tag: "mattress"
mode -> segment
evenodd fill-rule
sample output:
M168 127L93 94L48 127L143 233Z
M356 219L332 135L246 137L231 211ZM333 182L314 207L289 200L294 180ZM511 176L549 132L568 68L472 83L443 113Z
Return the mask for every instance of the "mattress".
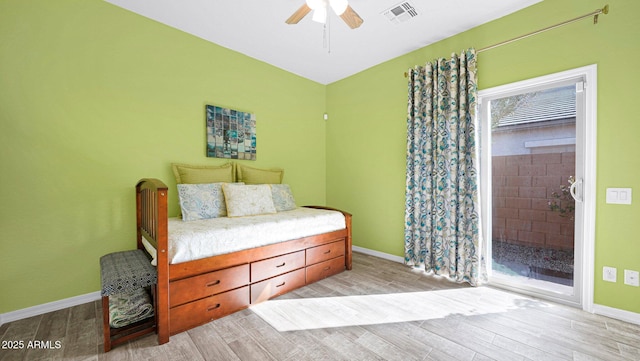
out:
M178 218L169 218L168 223L169 263L175 264L262 246L343 229L346 227L344 215L337 211L301 207L293 210L264 215L232 218L224 217L185 222Z

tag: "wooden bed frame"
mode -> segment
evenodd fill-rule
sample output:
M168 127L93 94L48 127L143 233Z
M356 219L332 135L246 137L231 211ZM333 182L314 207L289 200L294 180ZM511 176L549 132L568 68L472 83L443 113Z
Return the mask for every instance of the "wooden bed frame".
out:
M340 211L345 217L346 228L341 230L211 257L177 264L168 264L168 212L167 203L168 187L159 179L142 179L136 184L137 248L144 249L142 237L146 238L157 250L157 282L155 303L156 313L156 329L159 345L168 342L170 336L219 318L294 289L352 268L351 214L333 208L314 206L308 207Z

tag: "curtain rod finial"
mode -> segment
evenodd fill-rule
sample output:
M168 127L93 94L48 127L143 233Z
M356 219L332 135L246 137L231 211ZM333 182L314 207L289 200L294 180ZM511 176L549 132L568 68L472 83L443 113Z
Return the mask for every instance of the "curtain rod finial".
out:
M598 18L600 14L605 14L605 15L609 13L609 5L607 4L601 9L596 10L593 20L594 25L598 23Z

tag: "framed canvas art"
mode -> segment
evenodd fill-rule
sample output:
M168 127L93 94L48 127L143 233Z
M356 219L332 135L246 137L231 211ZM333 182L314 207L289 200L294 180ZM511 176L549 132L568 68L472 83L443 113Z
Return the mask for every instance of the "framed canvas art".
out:
M253 113L244 112L212 105L206 105L207 149L207 156L211 157L233 159L256 160L256 119Z

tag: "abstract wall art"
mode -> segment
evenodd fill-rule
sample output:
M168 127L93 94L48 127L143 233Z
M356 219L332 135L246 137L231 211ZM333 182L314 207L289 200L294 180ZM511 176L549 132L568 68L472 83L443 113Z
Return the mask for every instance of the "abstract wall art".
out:
M206 105L207 149L207 156L219 158L251 160L256 160L256 119L254 114L212 105Z

